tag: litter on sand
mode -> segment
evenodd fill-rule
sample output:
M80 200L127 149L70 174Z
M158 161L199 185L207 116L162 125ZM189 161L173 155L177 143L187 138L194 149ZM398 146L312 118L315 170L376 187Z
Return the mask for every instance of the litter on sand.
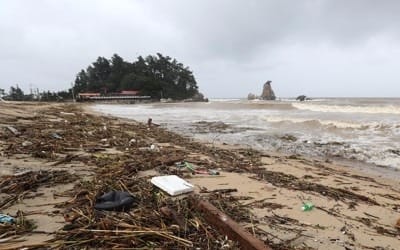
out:
M8 215L2 214L0 214L0 223L7 223L11 224L15 222L15 219L12 217Z
M151 183L158 187L172 196L174 196L194 191L194 186L181 178L175 175L170 175L166 176L160 176L154 177L151 179Z
M112 191L107 193L106 193L98 198L97 199L94 208L98 210L115 211L127 211L136 203L136 199L132 195L127 192L117 191Z

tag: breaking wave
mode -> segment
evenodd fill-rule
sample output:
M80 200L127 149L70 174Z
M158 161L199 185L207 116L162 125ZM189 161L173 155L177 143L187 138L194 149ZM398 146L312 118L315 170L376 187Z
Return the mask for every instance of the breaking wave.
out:
M294 123L318 127L322 125L323 126L333 127L345 129L349 128L354 129L365 129L369 127L377 126L377 123L363 124L353 122L337 121L331 120L309 119L304 118L282 117L265 117L264 120L268 122L275 123L280 123L284 122L289 123Z
M400 107L392 105L380 106L360 106L338 105L325 105L305 103L292 103L293 107L300 110L305 110L317 112L325 112L348 113L354 113L375 114L400 114Z

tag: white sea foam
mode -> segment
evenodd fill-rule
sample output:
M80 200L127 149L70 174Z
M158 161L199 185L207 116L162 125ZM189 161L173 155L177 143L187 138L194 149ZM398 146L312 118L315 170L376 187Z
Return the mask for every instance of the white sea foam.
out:
M270 116L266 116L268 117L264 117L264 120L268 122L277 123L285 122L294 123L301 123L306 124L317 123L317 125L330 126L340 128L364 129L368 127L374 126L378 126L379 125L374 122L374 123L367 124L363 123L340 121L330 120L312 119L302 118L288 117Z
M213 98L208 100L211 102L232 102L241 101L241 99L237 98Z
M341 105L329 105L309 103L292 103L292 106L300 110L307 110L317 112L325 112L348 113L355 113L376 114L400 114L400 107L392 105L378 106L363 106Z

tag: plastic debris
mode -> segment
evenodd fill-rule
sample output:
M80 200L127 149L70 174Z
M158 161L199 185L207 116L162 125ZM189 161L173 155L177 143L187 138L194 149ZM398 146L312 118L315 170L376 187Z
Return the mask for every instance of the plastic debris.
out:
M22 146L25 147L31 146L33 143L29 141L24 141L23 143L22 141Z
M8 215L2 214L0 214L0 223L7 223L11 224L15 222L15 219L12 217Z
M62 135L61 137L60 135L56 133L52 133L52 135L51 136L55 139L62 139Z
M137 144L137 143L136 139L132 138L129 142L129 146L131 146Z
M150 151L159 152L160 150L158 146L153 144L151 144L149 148Z
M175 175L170 175L166 176L160 176L154 177L151 179L151 183L158 187L169 194L173 196L186 193L191 192L194 190L194 186L183 179Z
M310 202L305 202L304 204L303 202L302 211L311 211L314 207L314 205Z
M60 115L65 116L76 116L75 113L65 112L60 112Z
M203 169L194 168L193 165L187 162L180 162L175 164L178 168L186 168L193 174L198 174L215 175L219 175L220 173L216 170L210 170L202 168Z
M7 126L5 127L13 133L13 134L17 136L21 134L17 129L11 126Z

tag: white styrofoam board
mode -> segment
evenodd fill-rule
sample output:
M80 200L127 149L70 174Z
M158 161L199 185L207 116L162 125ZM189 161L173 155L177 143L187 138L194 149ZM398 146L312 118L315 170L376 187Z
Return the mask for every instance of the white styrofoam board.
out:
M169 194L173 196L174 196L185 193L191 192L194 190L194 186L183 179L175 175L169 175L167 176L160 176L154 177L151 179L151 183L158 187Z

